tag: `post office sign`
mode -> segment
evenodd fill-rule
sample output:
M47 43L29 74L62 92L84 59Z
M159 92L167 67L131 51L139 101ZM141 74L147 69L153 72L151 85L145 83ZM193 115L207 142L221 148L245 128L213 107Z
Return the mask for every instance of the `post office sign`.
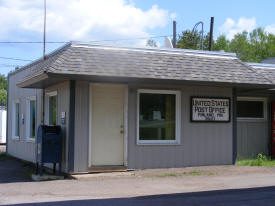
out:
M206 97L191 97L191 121L196 122L230 122L230 98L226 98Z

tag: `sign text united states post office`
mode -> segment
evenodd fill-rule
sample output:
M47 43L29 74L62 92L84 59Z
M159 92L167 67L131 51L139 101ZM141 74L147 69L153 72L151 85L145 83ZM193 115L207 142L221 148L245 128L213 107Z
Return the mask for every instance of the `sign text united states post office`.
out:
M230 99L228 98L211 98L197 97L193 97L192 100L192 113L191 118L192 116L192 121L220 121L218 122L225 121L229 121L230 119Z

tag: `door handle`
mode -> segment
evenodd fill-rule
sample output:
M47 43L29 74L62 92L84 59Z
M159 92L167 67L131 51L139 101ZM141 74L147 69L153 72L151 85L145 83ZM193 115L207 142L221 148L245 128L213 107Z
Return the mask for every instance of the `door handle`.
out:
M124 125L122 123L120 126L120 134L124 134Z

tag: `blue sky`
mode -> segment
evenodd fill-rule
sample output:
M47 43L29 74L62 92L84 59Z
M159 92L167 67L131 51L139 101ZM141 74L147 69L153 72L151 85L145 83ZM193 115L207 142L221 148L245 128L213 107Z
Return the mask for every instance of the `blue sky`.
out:
M47 0L47 41L68 41L72 40L87 41L93 41L136 38L167 35L172 35L172 21L176 19L178 33L186 29L192 29L195 23L199 21L204 21L205 32L209 31L210 16L215 16L214 37L224 33L230 39L238 32L245 30L250 31L258 27L263 27L268 32L275 33L275 16L274 11L275 5L275 1L269 0L264 0L260 1L254 0L232 0L228 1L208 0L196 0L191 1L181 0L168 1L162 0L57 0ZM43 16L43 0L0 0L0 41L42 41ZM16 58L28 60L34 60L42 56L42 44L0 44L0 72L5 75L17 65L25 65L28 61L3 60L1 57ZM130 41L98 42L99 43L105 43L144 46L146 39L139 39ZM47 52L49 52L63 44L47 44ZM163 41L163 37L154 39L161 45Z

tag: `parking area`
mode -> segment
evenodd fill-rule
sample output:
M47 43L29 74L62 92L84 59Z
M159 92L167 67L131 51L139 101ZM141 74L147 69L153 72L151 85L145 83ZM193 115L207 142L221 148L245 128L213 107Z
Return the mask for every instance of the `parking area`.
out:
M249 167L227 166L195 167L133 171L129 172L105 173L74 176L78 179L72 179L52 181L34 182L30 180L29 176L32 171L30 166L26 163L9 158L1 158L0 163L0 192L1 196L0 201L0 205L39 205L71 205L183 205L224 205L274 205L275 199L275 167Z

